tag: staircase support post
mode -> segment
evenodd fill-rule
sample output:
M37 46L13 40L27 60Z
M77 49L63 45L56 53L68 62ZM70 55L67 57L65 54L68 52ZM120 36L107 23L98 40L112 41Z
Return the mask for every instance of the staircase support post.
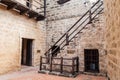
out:
M50 54L50 72L52 72L52 54Z
M42 55L40 58L40 70L42 70Z
M63 57L61 57L61 61L60 68L60 72L63 73Z
M76 64L76 71L78 74L79 70L79 57L77 57L76 62L77 66Z
M44 15L46 18L46 0L44 0Z
M76 59L72 58L72 74L73 76L75 72L74 69L74 60Z
M66 45L69 45L69 39L68 32L66 32Z
M89 24L92 23L92 13L90 8L89 13Z

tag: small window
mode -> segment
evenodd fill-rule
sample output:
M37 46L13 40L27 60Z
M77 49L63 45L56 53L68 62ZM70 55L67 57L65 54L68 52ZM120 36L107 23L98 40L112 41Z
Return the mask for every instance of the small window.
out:
M58 2L58 4L63 4L71 0L60 0L56 2Z
M84 58L85 62L85 71L88 72L99 72L99 53L98 49L86 49L84 50L85 54L84 53L85 60Z
M26 6L30 8L31 8L32 4L31 6L32 0L27 0L26 2Z

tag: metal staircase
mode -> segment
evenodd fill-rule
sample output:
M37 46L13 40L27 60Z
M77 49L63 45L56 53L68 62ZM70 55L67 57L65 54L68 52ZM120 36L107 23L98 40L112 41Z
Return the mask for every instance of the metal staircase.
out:
M92 21L96 19L98 15L102 13L103 9L103 1L99 0L94 4L93 5L80 19L71 27L69 28L71 29L69 29L60 37L58 41L56 41L56 42L45 54L47 60L46 64L51 65L53 58L54 60L54 56L55 58L59 52L60 54L60 50L64 49L65 46L69 45L69 44L73 39L77 37L77 35L82 33L82 32L87 26L87 25L92 23ZM42 63L43 63L41 58L40 62L41 60L40 65L40 72L42 69ZM52 66L49 67L51 68ZM78 70L77 72L79 72ZM78 63L79 65L79 62Z
M98 0L84 15L69 29L68 29L66 33L65 33L60 37L58 41L56 41L56 42L45 54L46 56L50 56L50 54L52 58L53 57L57 55L58 52L59 54L59 51L57 49L60 48L60 50L64 48L67 44L68 46L70 41L71 42L73 38L76 38L77 36L77 34L81 33L83 29L84 30L85 29L87 25L92 23L92 22L103 10L103 2L100 0ZM55 47L53 51L53 46L56 46L56 48Z

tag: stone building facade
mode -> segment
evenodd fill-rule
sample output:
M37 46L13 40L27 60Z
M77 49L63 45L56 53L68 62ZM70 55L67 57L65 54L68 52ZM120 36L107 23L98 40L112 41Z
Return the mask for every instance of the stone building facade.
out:
M37 21L33 19L29 18L25 15L20 15L16 10L10 9L12 10L7 10L5 6L1 4L0 5L0 74L3 74L12 71L20 70L23 64L22 61L22 57L24 61L26 57L27 58L24 54L23 56L22 53L26 53L28 49L26 48L28 47L32 48L31 49L31 66L35 66L39 64L39 62L40 54L45 52L46 42L46 29L44 25L44 20L42 21ZM17 0L21 2L20 3L25 5L25 1L23 0ZM25 44L25 40L26 42L28 44ZM28 59L29 61L30 59L30 58ZM24 46L26 45L27 47ZM25 62L24 64L26 65ZM23 42L24 40L24 44Z
M65 32L81 17L94 3L89 0L71 0L63 4L59 4L56 2L60 0L49 0L47 3L47 15L46 22L47 40L47 48L50 48ZM73 40L74 41L69 43L71 44L67 46L56 56L59 57L64 57L71 58L77 56L79 57L80 61L80 66L79 68L81 72L84 72L85 70L85 62L84 50L87 49L93 50L94 49L98 49L99 53L99 69L100 73L105 74L106 74L106 63L105 56L106 58L105 45L105 35L104 37L105 32L104 19L104 14L98 16L98 21L93 21L93 23L88 25L87 27L88 28L84 30L83 33L78 35L79 37ZM69 64L69 62L64 63L67 64Z
M47 0L47 11L46 19L42 21L37 21L33 19L28 18L27 15L19 15L19 13L12 9L11 10L7 10L5 6L1 5L0 6L0 39L0 56L0 74L1 74L21 69L22 65L25 64L27 56L25 58L26 53L28 49L31 50L32 55L30 65L33 66L39 65L39 59L41 55L44 55L44 52L49 48L67 31L94 3L95 2L91 2L88 0L71 0L63 4L58 4L58 0ZM85 70L85 58L84 53L85 55L85 50L89 49L90 50L97 50L99 54L98 58L99 60L98 65L99 63L99 72L102 74L106 74L106 50L105 33L106 31L104 23L105 22L104 17L104 13L103 13L98 16L97 17L97 22L95 19L91 24L87 25L87 27L82 33L78 34L78 38L73 39L73 42L70 42L70 45L66 46L64 50L63 50L59 53L57 57L73 57L77 56L79 57L80 67L79 66L80 71L84 72ZM108 70L112 70L117 68L113 68L115 67L119 67L115 64L115 66L113 64L113 62L116 63L116 59L115 61L114 58L117 59L117 55L117 51L111 48L107 48L109 52L114 53L112 52L116 52L116 58L111 56L112 54L108 55L108 58L112 59L107 63L113 67L109 67L108 66ZM17 1L25 6L26 6L26 2L23 0L15 0ZM33 6L30 8L34 10L37 12L41 12L41 10ZM114 31L116 30L109 26L107 29L108 33L113 29ZM106 0L107 8L109 8L110 4L107 0ZM39 7L41 7L33 0L33 4ZM116 46L116 44L112 43L111 42L111 46L117 47ZM110 34L106 35L107 39L112 38L108 36L110 35ZM108 71L109 73L109 77L113 75ZM114 72L116 76L120 75L118 74ZM109 17L107 17L107 20L109 20ZM112 39L115 39L114 35ZM113 76L113 80L117 80L114 78ZM42 3L43 2L39 0L39 2L41 2ZM108 22L107 26L108 24L112 22ZM93 63L92 66L94 66L95 67ZM69 62L65 63L68 64ZM116 15L118 15L117 12Z
M120 9L119 5L120 7L119 3L120 5L120 0L107 0L103 1L105 2L105 9L106 25L106 41L107 45L106 43L107 50L107 54L108 64L107 68L108 76L110 79L111 80L119 80L120 78L120 52L119 54L120 50L120 40L119 35L120 37L120 33L119 29L120 31L120 25L119 27L120 23Z

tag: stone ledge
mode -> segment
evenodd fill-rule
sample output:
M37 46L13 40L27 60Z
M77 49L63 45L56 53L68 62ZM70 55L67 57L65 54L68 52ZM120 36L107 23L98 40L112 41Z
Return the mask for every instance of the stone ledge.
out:
M86 72L82 72L82 74L89 75L98 76L102 76L106 77L106 74L100 73L96 73Z

